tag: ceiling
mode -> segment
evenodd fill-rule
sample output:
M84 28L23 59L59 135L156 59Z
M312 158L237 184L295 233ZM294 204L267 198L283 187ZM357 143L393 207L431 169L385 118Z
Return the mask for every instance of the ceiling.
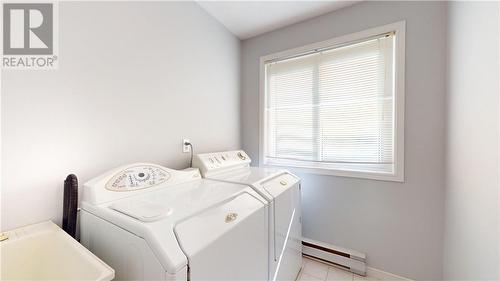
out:
M231 32L241 39L246 39L255 36L289 25L333 11L353 4L359 1L344 1L332 0L330 1L196 1L200 6L225 26Z

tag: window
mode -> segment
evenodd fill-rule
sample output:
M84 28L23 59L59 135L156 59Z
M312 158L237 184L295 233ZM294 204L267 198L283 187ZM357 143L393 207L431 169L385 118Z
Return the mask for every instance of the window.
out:
M399 181L403 181L404 61L404 21L389 25L265 57L261 59L261 161L263 165L295 167L312 172L346 176Z

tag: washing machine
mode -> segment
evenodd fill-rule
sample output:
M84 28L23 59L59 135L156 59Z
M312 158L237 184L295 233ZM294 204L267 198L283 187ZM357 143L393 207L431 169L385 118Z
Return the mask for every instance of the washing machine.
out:
M267 201L247 185L203 180L198 169L175 170L149 163L138 163L120 167L108 172L84 184L81 208L81 243L115 270L116 280L267 280L269 271L267 260L268 254L268 212Z
M302 241L301 208L300 179L288 171L283 169L251 167L251 159L243 150L230 151L200 154L195 155L193 159L193 167L199 168L204 178L221 182L243 184L250 187L267 201L269 205L269 259L269 280L295 280L301 268L302 262Z

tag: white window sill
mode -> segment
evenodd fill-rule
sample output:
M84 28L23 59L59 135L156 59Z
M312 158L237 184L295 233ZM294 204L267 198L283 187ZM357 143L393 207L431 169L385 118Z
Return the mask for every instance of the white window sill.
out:
M289 170L292 172L325 175L344 177L357 178L384 181L400 182L404 182L404 175L402 171L400 173L374 172L361 171L342 169L333 169L321 167L314 167L302 165L282 163L265 163L260 165L260 167L281 168Z

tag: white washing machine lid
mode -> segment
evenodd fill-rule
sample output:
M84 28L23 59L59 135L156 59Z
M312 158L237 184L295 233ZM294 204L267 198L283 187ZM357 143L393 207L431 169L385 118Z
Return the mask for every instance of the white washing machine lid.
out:
M261 202L248 193L244 193L195 215L177 224L175 228L179 243L189 260L190 266L190 280L196 281L211 280L232 280L236 281L261 280L266 280L268 276L268 228L267 211Z
M244 167L228 171L206 176L207 179L240 184L244 184L252 187L255 189L260 190L259 194L268 200L272 200L278 196L288 187L299 181L299 179L294 175L283 169L268 168L250 167Z
M216 240L220 237L227 233L239 223L243 221L257 209L262 209L264 204L248 193L241 194L201 212L186 219L176 224L175 231L184 250L189 257L201 251L209 244Z
M173 213L172 212L172 208L165 206L161 204L155 203L145 200L126 200L128 201L114 203L109 206L112 209L134 218L144 222L150 222L162 219Z
M110 210L115 211L117 216L125 215L134 219L138 223L150 222L150 223L174 225L183 220L187 217L225 201L242 193L250 193L256 197L254 199L263 203L266 201L260 197L250 188L242 184L204 180L199 180L193 182L172 186L135 196L104 204L103 207Z
M246 167L243 167L236 169L211 175L205 177L207 178L217 180L227 181L236 183L240 183L248 185L252 185L260 182L264 180L286 172L286 170L273 168Z

